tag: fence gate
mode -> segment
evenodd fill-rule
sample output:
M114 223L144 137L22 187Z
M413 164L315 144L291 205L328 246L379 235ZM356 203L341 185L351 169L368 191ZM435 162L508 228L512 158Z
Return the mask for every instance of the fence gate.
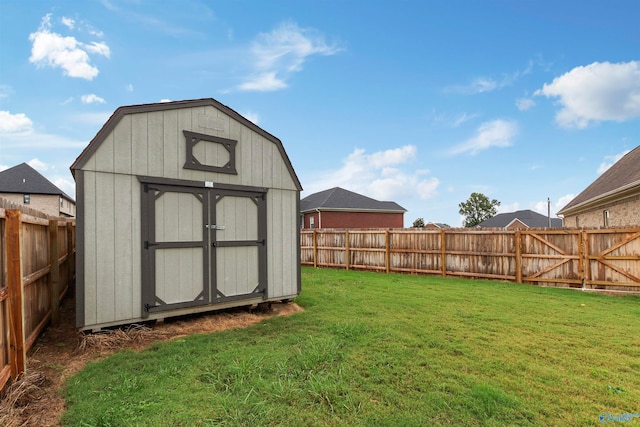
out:
M552 230L544 233L533 231L522 231L522 245L520 253L522 268L522 281L526 283L547 284L561 283L568 287L581 287L583 283L584 272L583 245L581 234L579 230L566 230L558 231Z
M588 288L597 289L608 289L633 290L640 282L640 278L637 272L640 259L640 233L636 230L592 230L587 233L586 241L589 247L589 253L587 263L587 276L586 284Z
M154 312L212 304L232 300L250 299L267 296L266 255L266 192L235 189L206 188L175 185L142 183L142 294L143 318Z

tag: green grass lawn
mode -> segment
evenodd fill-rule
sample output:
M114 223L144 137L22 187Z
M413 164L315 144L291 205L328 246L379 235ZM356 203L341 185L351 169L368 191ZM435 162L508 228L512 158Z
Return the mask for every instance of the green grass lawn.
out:
M248 328L191 337L157 344L142 352L124 351L89 366L66 382L65 397L69 408L62 417L65 425L117 426L136 425L163 426L258 425L316 426L535 425L601 425L599 414L640 413L640 298L606 296L501 282L302 268L303 291L297 301L306 311L287 317L274 318ZM640 418L634 418L625 425L640 425Z

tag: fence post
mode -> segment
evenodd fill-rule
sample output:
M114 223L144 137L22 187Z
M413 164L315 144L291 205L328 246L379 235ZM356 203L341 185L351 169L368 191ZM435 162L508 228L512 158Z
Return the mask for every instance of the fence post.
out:
M386 273L390 273L390 234L389 230L385 230L385 246L386 244L385 259Z
M583 251L582 256L579 257L583 264L583 279L582 277L583 288L586 288L589 283L591 279L590 270L590 255L589 238L589 234L587 230L581 230L582 242L581 248Z
M516 275L515 275L517 283L522 283L522 264L521 241L521 231L517 230L515 233L515 261Z
M313 256L314 268L317 268L317 230L314 229L313 232Z
M59 252L58 247L58 221L50 218L49 223L49 237L50 273L49 277L50 291L51 317L51 321L52 325L57 325L59 322L59 308L60 286Z
M67 242L67 257L68 281L67 286L71 286L74 282L75 272L75 247L74 230L73 221L67 220L66 236Z
M445 244L446 240L445 231L443 228L440 232L441 242L440 241L441 247L441 265L442 277L446 277L446 246Z
M350 268L349 248L349 231L345 229L345 260L346 270L349 270Z
M16 380L18 376L26 371L26 358L24 330L23 303L23 281L22 264L21 231L22 227L21 220L21 211L16 209L10 209L6 211L6 237L7 259L7 271L9 302L9 357L10 361L11 377Z

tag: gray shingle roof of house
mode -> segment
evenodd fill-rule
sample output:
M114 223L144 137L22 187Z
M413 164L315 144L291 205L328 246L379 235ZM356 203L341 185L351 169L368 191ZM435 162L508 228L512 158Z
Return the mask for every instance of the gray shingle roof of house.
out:
M480 223L478 226L488 228L505 228L515 220L518 220L531 228L544 228L549 226L548 217L531 210L520 210L514 212L497 214L497 215ZM563 225L562 219L558 218L551 218L551 228L561 228Z
M47 195L60 195L73 202L73 199L66 194L42 175L26 163L23 163L0 172L0 193L42 194Z
M325 210L343 210L366 211L407 212L406 210L395 202L387 201L380 201L337 187L312 194L300 200L300 208L301 212L311 211L316 209Z
M562 214L569 209L603 196L634 185L640 185L640 145L633 150L629 152L602 174L591 184L557 213Z

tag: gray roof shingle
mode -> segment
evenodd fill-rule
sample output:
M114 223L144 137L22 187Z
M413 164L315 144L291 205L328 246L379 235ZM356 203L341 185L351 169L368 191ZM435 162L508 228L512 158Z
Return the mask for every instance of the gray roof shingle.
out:
M42 194L47 195L60 195L73 202L73 199L66 194L42 175L26 163L22 163L18 165L0 172L0 193Z
M538 213L531 210L520 210L514 212L498 214L491 218L480 223L477 227L494 228L503 228L507 226L517 219L526 225L531 228L542 228L549 227L549 220L547 216ZM563 225L562 219L558 218L551 218L551 228L561 228Z
M406 212L406 210L395 202L387 201L380 201L337 187L309 195L300 201L300 208L301 212L311 211L317 209L321 209L329 210L333 209L348 210L362 210L369 211L374 210L392 212Z

